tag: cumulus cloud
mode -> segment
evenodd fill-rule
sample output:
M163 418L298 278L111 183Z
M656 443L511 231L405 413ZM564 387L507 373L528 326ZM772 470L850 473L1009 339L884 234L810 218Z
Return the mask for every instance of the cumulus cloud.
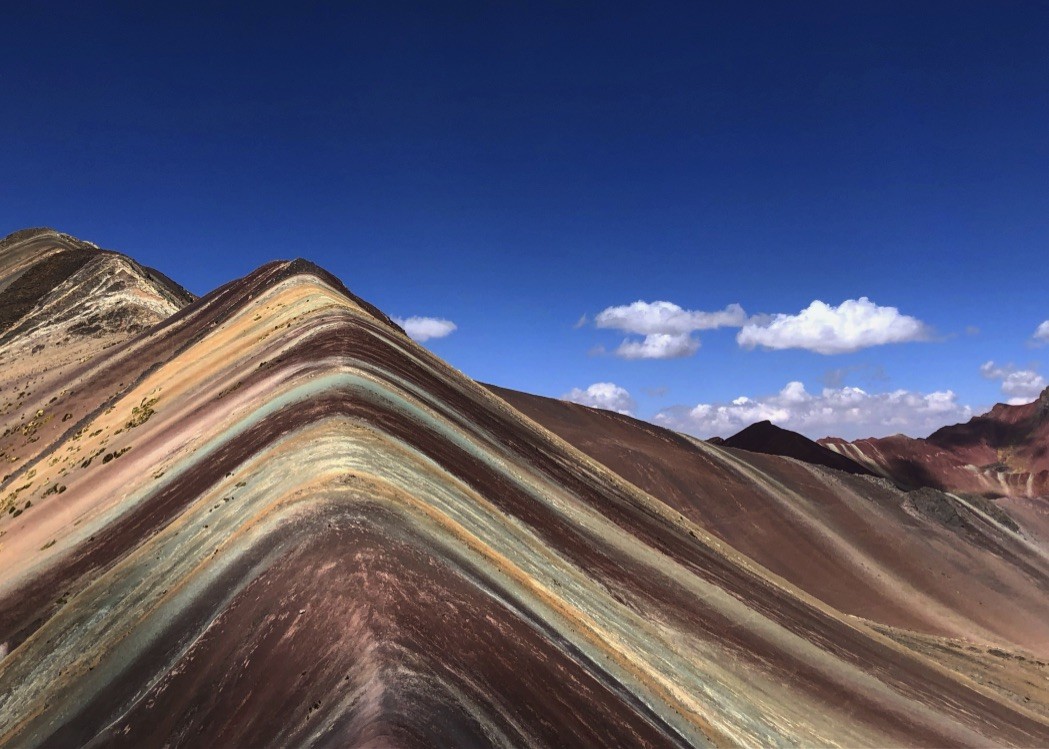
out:
M746 322L746 313L739 304L732 304L721 310L709 312L684 309L678 305L667 301L644 302L639 300L631 304L606 308L595 317L594 323L597 328L613 329L630 334L644 336L640 339L626 338L614 352L618 356L629 359L669 359L693 355L700 348L700 341L692 335L695 331L715 329L722 327L740 327Z
M599 382L591 385L584 390L579 388L574 388L569 392L561 396L560 399L588 406L613 411L627 415L632 415L636 406L635 402L626 389L609 382Z
M638 301L631 304L606 308L595 317L595 325L600 328L609 328L642 335L655 334L682 334L724 327L740 327L746 321L746 314L740 304L731 304L722 310L711 312L686 310L673 303L665 301L648 302Z
M1029 403L1036 399L1047 386L1046 379L1033 369L1018 369L1011 364L1000 366L996 365L994 361L988 361L980 367L981 375L988 380L1001 380L1001 390L1010 405L1020 405Z
M403 328L409 337L418 342L424 342L430 339L442 338L448 336L457 329L456 323L445 319L429 317L413 316L406 318L393 318L395 322Z
M946 424L964 421L972 417L971 408L958 402L951 390L923 393L901 390L879 393L869 393L857 387L825 388L820 393L809 393L801 382L792 381L776 394L755 398L741 396L728 403L701 403L693 407L681 406L665 409L654 417L656 423L703 438L718 435L726 437L757 421L768 420L779 426L817 438L830 435L852 439L902 433L917 436L928 433Z
M1032 342L1038 345L1049 344L1049 320L1044 320L1036 329L1032 336Z
M642 340L624 340L615 350L615 355L628 359L670 359L690 356L696 353L700 346L700 341L687 334L666 334L656 333L647 335Z
M748 348L759 346L770 349L784 349L799 348L823 354L847 353L882 344L927 340L930 334L929 327L916 318L901 314L897 308L879 306L864 296L856 300L846 300L836 307L817 300L795 315L779 313L762 319L753 318L744 325L736 337L739 345Z

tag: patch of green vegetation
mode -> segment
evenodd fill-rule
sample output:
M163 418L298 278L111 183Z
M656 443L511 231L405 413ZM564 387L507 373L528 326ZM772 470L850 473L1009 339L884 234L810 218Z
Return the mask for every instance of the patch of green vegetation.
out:
M53 417L47 414L42 409L37 411L32 419L22 425L21 429L23 436L32 437L40 427L49 422Z
M160 399L155 398L143 398L138 406L133 407L131 417L125 424L125 429L131 429L141 425L148 421L155 412L154 407Z
M85 468L89 467L93 459L104 452L104 448L100 448L81 463L81 468Z
M107 454L103 456L102 461L103 464L106 464L115 459L118 458L127 452L132 449L132 446L127 446L121 449Z

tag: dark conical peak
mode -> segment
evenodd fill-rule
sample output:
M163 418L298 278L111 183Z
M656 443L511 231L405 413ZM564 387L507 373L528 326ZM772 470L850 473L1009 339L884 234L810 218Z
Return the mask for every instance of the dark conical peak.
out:
M766 432L771 433L785 433L798 434L777 426L769 420L762 420L752 424L740 432L762 433Z
M725 446L759 453L789 457L812 464L820 465L854 474L871 475L869 471L850 459L798 433L777 426L768 420L764 420L751 425L724 441Z

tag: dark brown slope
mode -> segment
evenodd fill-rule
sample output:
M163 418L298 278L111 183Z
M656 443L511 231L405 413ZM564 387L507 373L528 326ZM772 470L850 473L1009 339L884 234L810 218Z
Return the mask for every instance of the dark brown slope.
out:
M857 475L874 475L872 472L853 461L795 432L781 428L766 420L752 424L731 437L723 441L723 446L754 452L793 458L810 464L819 465Z
M942 493L913 496L880 479L808 466L791 460L707 444L627 416L488 385L518 410L744 553L811 594L842 611L898 627L951 637L1010 643L1049 654L1049 619L1045 602L1049 592L1049 567L1043 554L1012 537L1008 529L989 523L977 512Z

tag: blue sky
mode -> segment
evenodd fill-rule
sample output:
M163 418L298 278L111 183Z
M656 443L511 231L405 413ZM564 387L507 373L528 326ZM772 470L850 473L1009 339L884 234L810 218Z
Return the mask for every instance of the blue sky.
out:
M154 7L58 3L6 9L0 59L0 232L46 224L136 256L201 293L272 258L302 256L322 264L392 315L450 319L456 331L425 344L474 378L555 397L567 394L703 434L764 414L814 436L923 432L1004 399L1031 397L1049 360L1031 336L1049 314L1045 272L1049 243L1049 7L1044 3L754 3L555 3L365 3ZM739 346L739 327L678 333L677 359L625 359L614 353L625 338L639 344L644 334L593 325L608 307L665 301L699 313L739 304L758 329L788 315L764 342L803 342L809 318L796 316L818 299L832 307L867 297L871 314L823 332L864 345L840 353ZM879 336L919 341L865 345Z

